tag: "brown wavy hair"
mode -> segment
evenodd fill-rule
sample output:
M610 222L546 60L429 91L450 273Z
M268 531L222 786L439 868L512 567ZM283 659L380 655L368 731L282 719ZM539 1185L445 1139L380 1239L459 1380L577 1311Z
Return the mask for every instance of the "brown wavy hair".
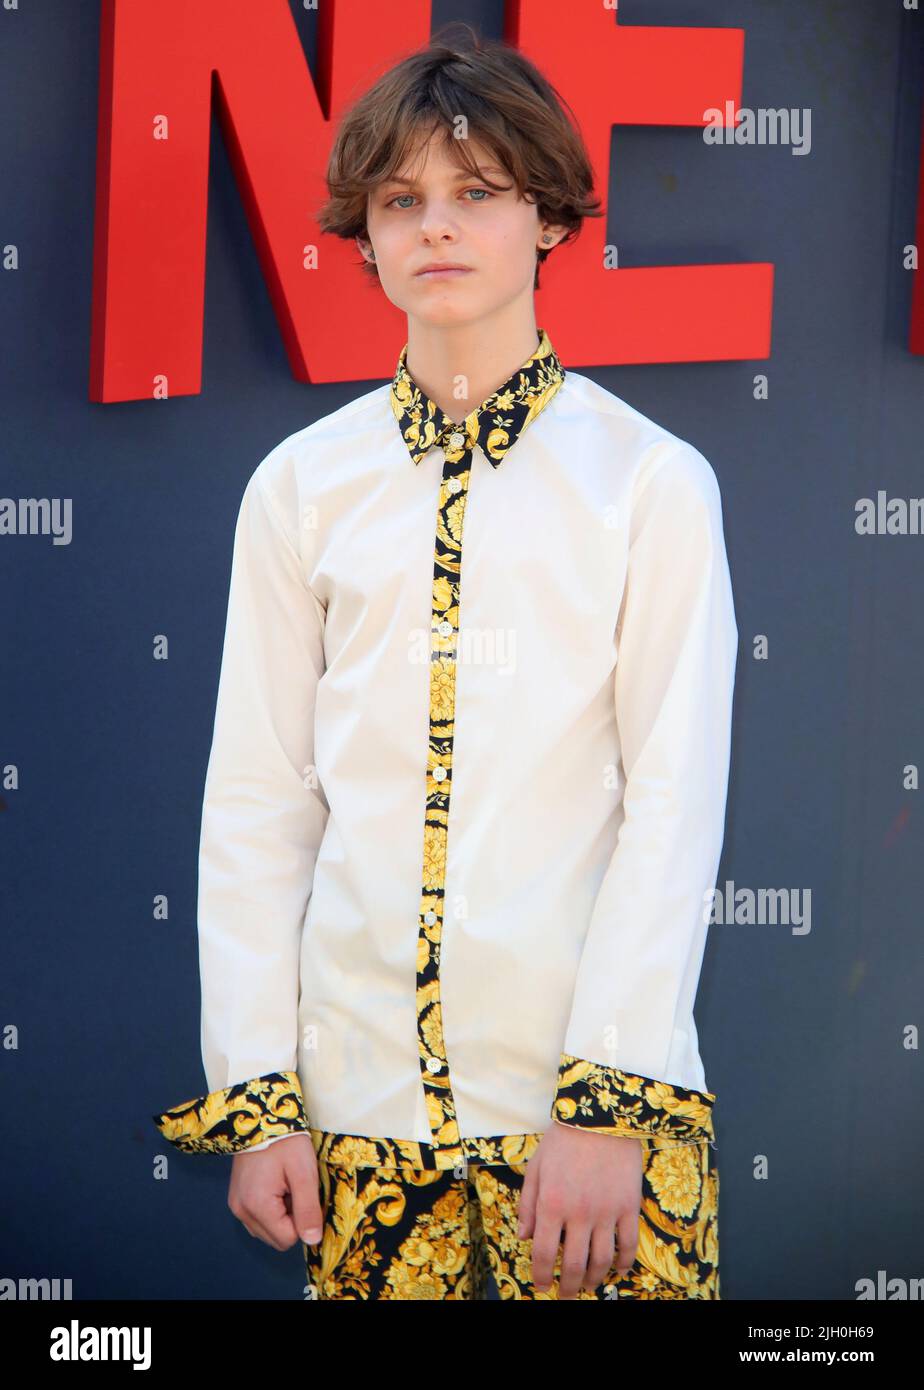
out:
M369 194L401 167L418 137L442 130L447 151L456 162L489 188L501 187L482 175L468 146L471 136L487 147L515 183L520 196L537 203L539 219L568 228L559 245L575 240L585 217L603 216L600 201L593 194L593 171L571 108L538 69L511 44L481 37L469 24L454 22L439 29L426 45L391 68L347 110L338 127L325 176L329 197L315 213L321 230L345 239L368 238L366 219ZM539 288L539 268L552 251L538 249L534 288ZM455 138L458 117L466 117L467 139ZM376 265L363 259L362 268L377 280Z

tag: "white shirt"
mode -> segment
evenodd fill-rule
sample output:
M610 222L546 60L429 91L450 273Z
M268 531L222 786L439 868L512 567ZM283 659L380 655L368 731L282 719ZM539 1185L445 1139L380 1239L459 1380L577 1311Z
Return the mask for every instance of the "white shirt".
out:
M394 378L283 440L258 465L245 489L235 533L226 630L202 817L198 901L203 1057L208 1093L153 1117L168 1140L188 1152L232 1152L309 1130L318 1153L342 1164L453 1167L467 1159L524 1162L553 1118L608 1133L645 1135L655 1144L713 1140L711 1106L692 1013L723 839L737 636L717 477L702 453L585 376L562 367L543 329L535 356L458 426L414 385L403 349Z

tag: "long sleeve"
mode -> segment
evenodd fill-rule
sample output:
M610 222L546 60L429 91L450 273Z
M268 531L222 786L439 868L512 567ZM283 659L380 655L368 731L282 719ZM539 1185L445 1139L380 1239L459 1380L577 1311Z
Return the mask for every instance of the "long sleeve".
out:
M198 932L201 991L201 1049L208 1093L153 1116L162 1135L183 1152L230 1153L258 1147L309 1127L297 1071L300 936L329 808L314 772L314 718L317 684L324 671L324 609L305 579L298 552L292 506L285 510L266 476L266 459L247 484L236 523L225 634L211 748L205 783L199 851Z
M627 579L616 632L615 706L624 778L623 823L596 897L579 964L551 1113L554 1120L608 1134L647 1135L656 1145L712 1139L713 1093L698 1089L683 1061L690 1037L692 1010L706 940L708 896L714 888L722 849L730 758L732 708L738 636L723 530L720 491L712 467L696 449L685 443L639 474L631 516Z

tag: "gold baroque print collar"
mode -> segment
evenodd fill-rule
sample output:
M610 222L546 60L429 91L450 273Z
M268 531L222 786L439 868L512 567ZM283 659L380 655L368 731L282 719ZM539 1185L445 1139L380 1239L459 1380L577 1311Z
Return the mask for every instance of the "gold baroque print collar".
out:
M566 373L545 330L538 328L539 341L535 352L505 383L459 424L453 421L418 386L406 368L407 343L402 350L389 393L390 402L403 439L415 464L419 464L432 446L445 444L453 433L462 432L471 446L479 445L493 466L497 466L528 425L546 406L564 381Z

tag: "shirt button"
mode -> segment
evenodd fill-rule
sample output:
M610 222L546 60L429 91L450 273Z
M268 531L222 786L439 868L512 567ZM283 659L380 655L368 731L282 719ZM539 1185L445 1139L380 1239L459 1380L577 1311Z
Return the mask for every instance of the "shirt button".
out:
M441 635L446 636L450 635L452 632L452 625L448 620L444 620L439 623L437 630Z
M456 493L460 491L462 487L462 481L457 477L451 477L448 481L447 485L449 492Z
M442 1068L442 1064L441 1060L435 1057L430 1057L426 1063L427 1070L432 1073L438 1073Z
M465 436L459 432L453 432L449 438L449 443L452 448L459 448L465 443Z
M433 925L437 920L437 914L431 910L424 913L424 920L426 924Z
M433 780L440 781L444 780L447 774L446 769L441 766L436 766L433 771Z

